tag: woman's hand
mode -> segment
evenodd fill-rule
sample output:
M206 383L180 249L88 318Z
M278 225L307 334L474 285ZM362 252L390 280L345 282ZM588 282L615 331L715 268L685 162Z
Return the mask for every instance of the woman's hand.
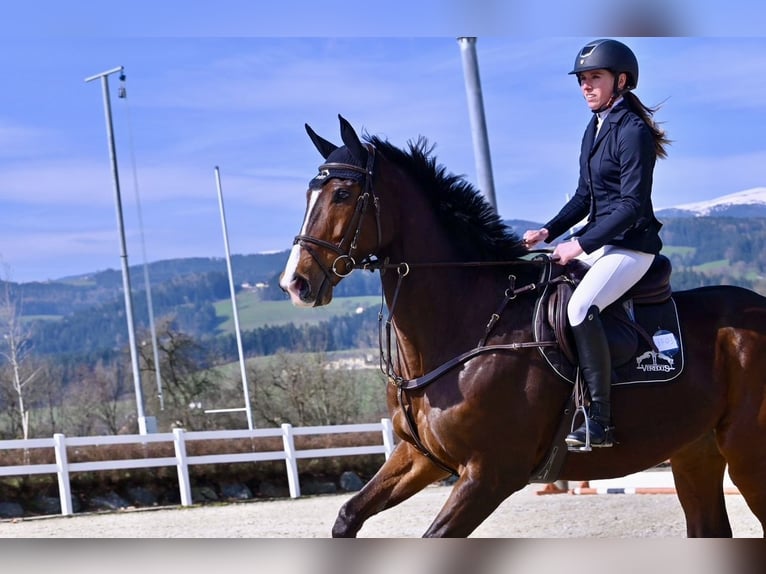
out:
M570 261L585 252L581 247L578 240L574 238L574 240L563 242L556 246L551 257L552 260L562 265L566 265Z
M525 246L529 249L533 248L536 244L547 239L549 233L546 228L542 228L537 230L528 230L524 233L522 238Z

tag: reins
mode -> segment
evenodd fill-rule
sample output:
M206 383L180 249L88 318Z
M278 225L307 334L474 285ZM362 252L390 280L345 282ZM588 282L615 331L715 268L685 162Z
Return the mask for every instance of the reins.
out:
M507 305L520 294L535 292L543 285L552 282L547 280L515 288L515 275L509 275L510 287L506 289L504 298L497 310L491 316L486 326L484 335L478 346L456 356L420 377L406 379L397 374L393 362L391 329L402 283L413 267L480 266L483 262L468 262L470 263L410 264L405 263L393 264L387 263L377 264L373 267L381 270L381 275L387 269L396 269L398 274L396 286L388 310L388 317L384 325L383 321L385 302L381 294L381 306L378 314L379 328L379 358L381 371L397 389L397 400L401 408L412 439L417 449L438 467L454 476L458 476L458 472L435 456L422 442L411 409L409 398L405 392L425 387L455 367L483 353L499 351L516 351L524 349L557 346L557 341L534 341L487 345L486 341ZM508 264L516 264L522 262L515 260L503 263ZM497 265L503 262L490 262Z
M413 267L426 267L463 266L478 267L486 263L490 265L504 265L538 263L534 260L512 260L501 262L481 262L431 263L411 264L405 263L376 265L375 268L396 269L398 276L392 299L388 307L388 318L383 324L383 314L384 302L381 296L381 307L378 315L379 327L380 368L389 381L401 390L412 390L424 387L431 383L453 368L483 353L498 351L516 351L524 349L557 346L557 341L532 341L487 345L486 341L508 304L519 295L537 291L554 280L545 280L529 284L516 288L514 275L509 275L510 286L505 292L503 300L497 309L490 317L485 328L484 336L477 346L453 358L421 376L410 379L406 379L396 373L393 361L391 329L401 287L403 280ZM539 263L550 264L542 259Z

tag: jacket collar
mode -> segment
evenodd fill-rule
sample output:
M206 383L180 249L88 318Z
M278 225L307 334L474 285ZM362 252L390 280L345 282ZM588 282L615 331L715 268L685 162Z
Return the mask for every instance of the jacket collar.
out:
M593 153L605 136L612 128L613 125L620 122L624 115L629 111L625 101L621 99L609 110L604 119L600 129L596 136L597 115L593 113L593 117L588 127L589 133L592 142L591 150L591 154Z

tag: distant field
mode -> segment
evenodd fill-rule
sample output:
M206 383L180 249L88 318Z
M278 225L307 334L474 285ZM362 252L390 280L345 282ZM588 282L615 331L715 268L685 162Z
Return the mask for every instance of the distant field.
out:
M339 298L334 298L331 304L324 307L312 308L295 308L290 301L259 301L256 294L247 292L238 295L237 302L240 330L250 330L267 325L278 325L291 323L300 324L313 324L328 320L333 316L351 314L361 307L366 309L371 306L380 307L380 295ZM231 300L224 300L215 303L216 314L227 319L219 328L219 332L231 332L234 328Z
M24 324L30 323L36 321L52 321L59 320L63 317L60 315L25 315L21 317L21 323Z
M663 245L662 254L669 257L671 256L678 255L683 256L692 254L696 251L696 247L680 246L673 246Z
M305 353L289 353L292 356L306 357L307 362L318 356L327 364L356 362L356 368L359 373L360 378L365 380L369 379L377 383L386 380L380 371L379 354L379 349L363 348L361 349L351 349L318 353L309 352ZM223 375L225 380L235 381L236 385L240 385L240 364L238 360L218 366L213 369ZM246 365L267 368L284 360L276 354L246 358Z
M695 266L695 270L703 273L706 272L720 272L726 270L730 268L730 264L728 259L722 259L720 260L707 262L701 265Z

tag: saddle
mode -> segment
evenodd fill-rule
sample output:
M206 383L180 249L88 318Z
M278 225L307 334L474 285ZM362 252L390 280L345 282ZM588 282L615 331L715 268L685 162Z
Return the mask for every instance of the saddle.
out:
M548 329L553 330L553 336L558 343L565 358L571 363L577 364L577 357L566 311L573 290L589 269L589 264L576 259L564 266L550 264L548 285L555 285L554 289L546 289L541 297L541 312L536 313L535 322L535 334ZM626 305L654 305L667 302L672 296L670 281L672 264L666 256L658 254L643 277L618 300L604 310L604 315L624 322L625 313L621 312L620 307ZM638 323L634 323L634 327L640 335L652 345L651 339ZM537 324L545 322L546 326Z

